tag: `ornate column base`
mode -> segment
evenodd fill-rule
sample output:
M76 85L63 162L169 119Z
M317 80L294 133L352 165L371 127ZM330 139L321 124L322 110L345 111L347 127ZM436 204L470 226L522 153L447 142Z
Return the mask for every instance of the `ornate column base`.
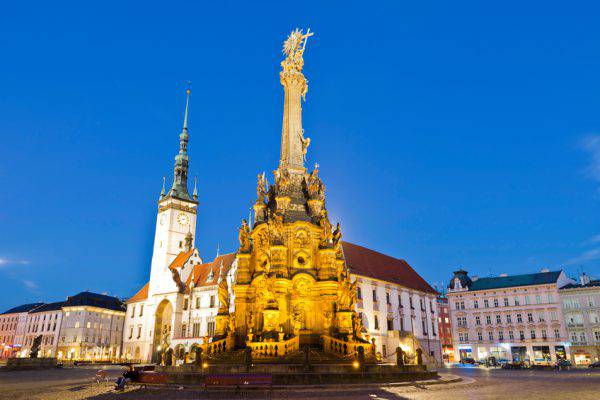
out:
M351 334L353 330L353 324L352 319L354 311L338 311L336 314L336 321L337 327L340 333Z
M277 331L279 327L279 315L280 313L278 309L266 309L262 311L263 315L263 332L268 332Z

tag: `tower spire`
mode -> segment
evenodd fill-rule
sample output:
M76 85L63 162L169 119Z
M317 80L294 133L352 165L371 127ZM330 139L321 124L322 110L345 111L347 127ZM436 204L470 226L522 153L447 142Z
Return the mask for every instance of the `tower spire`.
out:
M190 94L190 81L188 84L186 91L186 103L182 130L179 136L180 142L178 154L175 156L174 175L173 184L168 194L169 197L190 201L196 201L189 194L187 185L189 160L187 152L187 147L189 139L188 128L187 129L188 121L189 102Z

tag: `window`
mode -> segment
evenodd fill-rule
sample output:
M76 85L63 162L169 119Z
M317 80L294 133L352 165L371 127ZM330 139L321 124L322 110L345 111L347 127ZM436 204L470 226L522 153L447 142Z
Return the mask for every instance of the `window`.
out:
M525 305L529 305L530 303L529 295L528 297L526 294L525 299Z
M424 319L422 319L422 329L423 335L427 335L428 333L427 334L427 329L426 320Z
M210 308L214 308L215 306L215 297L216 296L212 295L210 297Z
M208 332L208 336L214 336L215 325L215 321L209 321L207 325Z
M580 332L579 337L579 341L583 343L586 343L587 341L585 332Z
M499 304L498 299L494 299L493 302L494 300L494 306L495 308L499 307Z
M554 332L555 338L559 338L561 337L559 329L554 329Z
M580 304L579 298L574 298L573 301L573 307L575 308L579 308L581 307Z
M512 323L512 319L511 314L507 314L506 317L506 322L508 323Z
M532 313L527 313L528 322L533 322L534 320L533 321L533 317Z
M457 302L455 302L455 308L456 310L460 310L460 304L457 300ZM412 306L412 301L411 303L411 308Z
M522 323L523 322L522 317L522 315L521 314L517 314L517 321L518 323Z
M520 305L519 300L516 296L514 299L514 304L515 306L519 306Z
M487 325L491 325L491 317L492 316L488 315L486 317L486 323Z
M457 325L459 326L466 327L467 325L466 317L457 317Z
M496 322L497 324L501 324L501 317L500 315L496 315Z
M378 330L379 328L379 322L378 317L376 314L374 317L374 329Z
M90 328L91 326L91 322L88 321L86 325L87 328Z
M189 302L189 301L187 298L185 299L184 300L183 310L188 310Z
M539 322L545 322L545 316L543 312L541 312L538 314L538 318Z
M464 333L460 333L458 334L459 338L459 341L465 341L463 334Z
M535 295L536 304L541 304L541 295L537 294L538 295Z
M433 319L431 322L431 331L434 336L438 335L436 333L435 321Z
M473 305L475 309L478 309L479 307L478 300L474 300Z
M141 338L142 332L142 327L140 324L138 327L137 334L136 338L139 339Z
M135 314L135 305L133 305L132 308L131 314L131 318L134 318Z
M555 311L551 311L551 321L556 321L558 319L557 314L557 312Z
M183 242L181 241L179 241L179 248L181 249L183 246Z
M386 304L390 305L391 304L390 300L390 296L389 292L386 292Z
M484 299L484 307L487 308L489 307L489 303L488 299Z
M553 297L552 293L548 293L547 296L548 303L553 303Z
M398 302L399 308L403 308L402 302L401 295L398 295Z
M480 341L484 340L483 339L482 332L477 332L479 342Z
M187 326L186 324L182 324L182 334L181 332L182 337L187 337Z
M387 320L387 329L388 331L392 331L393 329L393 319L389 318Z
M504 340L504 333L503 331L499 331L498 333L498 337L500 341Z
M133 329L134 329L132 325L130 328L129 336L128 339L132 339L133 337ZM63 338L64 340L64 337Z
M519 332L519 336L520 340L524 340L525 338L525 336L524 331L520 330Z
M200 296L199 296L195 298L195 308L198 309L200 308L200 300L201 300Z
M77 321L75 323L75 328L79 328L80 327L80 323L81 322Z
M201 323L197 322L193 324L193 331L192 336L196 338L199 337L200 337L200 324Z
M536 332L535 330L532 330L530 331L531 339L536 339Z
M542 337L543 339L547 339L547 331L543 329L541 331Z
M596 342L600 342L600 331L594 331L594 338Z
M377 293L375 289L373 289L372 292L372 298L373 302L377 302Z
M461 310L464 310L465 309L465 305L464 301L461 301L460 304Z
M481 321L479 316L475 316L475 321L476 325L481 325Z
M361 300L362 298L362 292L360 287L358 287L357 290L357 299Z
M504 304L504 306L508 307L509 306L509 302L508 298L504 298L503 300Z
M409 304L411 309L414 309L413 300L412 296L409 296ZM458 307L459 303L455 303L457 304L457 309L459 309Z
M140 317L143 316L143 310L144 306L142 303L140 306L140 310L139 315Z
M488 332L488 337L489 341L493 341L494 339L493 332L491 331Z
M594 307L595 305L594 299L595 298L591 297L587 299L588 307Z

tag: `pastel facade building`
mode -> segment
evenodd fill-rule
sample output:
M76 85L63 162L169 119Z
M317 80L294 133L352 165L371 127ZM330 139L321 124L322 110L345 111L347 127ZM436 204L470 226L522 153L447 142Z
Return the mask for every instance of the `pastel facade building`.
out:
M469 277L466 271L460 270L455 272L450 282L447 295L450 307L456 361L469 356L479 361L493 355L497 360L518 361L528 361L534 363L547 363L554 362L559 358L568 358L570 353L567 331L563 317L559 289L575 282L566 276L563 271L552 271L544 270L539 273L485 278Z
M24 343L20 353L20 357L28 357L35 340L37 337L41 337L38 357L57 357L56 351L58 343L62 319L62 307L65 302L57 302L44 304L28 312Z
M10 309L0 315L0 358L4 358L15 357L19 355L23 346L25 338L25 334L28 317L28 313L32 310L42 305L44 303L33 303L19 306Z
M561 288L560 292L562 307L569 339L571 346L571 360L574 364L581 365L586 365L600 360L600 280L590 280L585 274L580 277L580 283L567 285Z
M114 360L120 358L123 334L123 328L125 316L125 305L119 298L90 292L82 292L74 296L69 297L62 305L62 321L56 353L57 358L71 360L88 360L92 361L107 360Z

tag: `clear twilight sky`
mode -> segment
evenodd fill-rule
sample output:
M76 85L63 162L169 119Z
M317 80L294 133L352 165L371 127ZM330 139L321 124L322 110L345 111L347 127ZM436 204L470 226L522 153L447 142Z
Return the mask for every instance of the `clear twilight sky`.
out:
M318 162L327 188L327 204L333 222L341 221L344 239L408 261L429 283L446 282L458 266L481 276L564 268L573 277L581 269L600 278L600 8L596 2L509 1L494 5L489 2L295 2L181 2L34 2L4 2L0 20L0 311L29 301L58 301L85 289L129 298L148 280L158 198L164 174L169 184L183 118L185 81L192 80L190 107L190 176L199 178L199 202L197 244L205 261L211 261L219 244L222 252L236 251L237 228L255 199L256 174L266 171L271 180L279 158L283 92L279 79L282 41L294 27L310 28L316 33L307 43L304 72L310 84L303 115L306 135L311 138L307 165Z

